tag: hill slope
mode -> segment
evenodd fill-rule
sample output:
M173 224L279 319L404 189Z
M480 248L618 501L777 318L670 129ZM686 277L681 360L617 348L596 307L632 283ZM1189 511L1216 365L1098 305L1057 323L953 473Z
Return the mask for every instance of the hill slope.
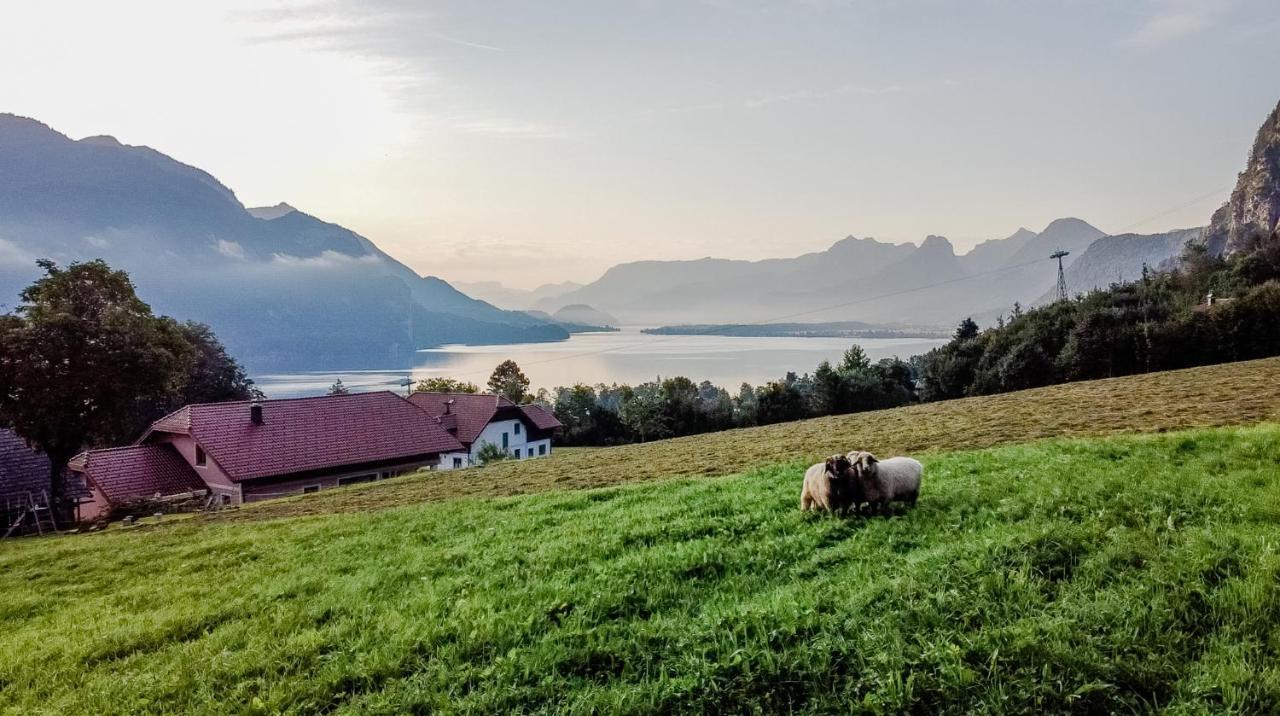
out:
M422 277L359 234L283 205L250 210L210 174L146 147L125 145L107 136L75 141L36 121L0 113L0 304L11 304L36 274L35 257L48 257L62 263L100 257L130 273L144 299L161 312L209 323L237 357L254 369L345 368L407 365L414 349L449 342L485 343L563 339L568 336L560 327L469 298L436 277Z
M560 452L547 459L501 463L480 469L412 476L291 499L257 503L209 518L216 520L251 520L346 511L370 511L426 501L590 488L685 476L721 476L780 462L815 459L855 446L882 454L978 448L1058 436L1087 436L1249 423L1280 419L1280 362L1278 358L1103 380L1072 383L1032 390L729 431L626 446Z
M378 713L965 712L1274 712L1280 708L1280 514L1273 497L1280 488L1280 426L1095 440L1066 440L925 457L926 484L919 507L890 520L804 516L796 508L799 462L727 479L682 481L631 488L403 508L378 515L120 532L92 538L39 540L1 546L0 689L12 712Z

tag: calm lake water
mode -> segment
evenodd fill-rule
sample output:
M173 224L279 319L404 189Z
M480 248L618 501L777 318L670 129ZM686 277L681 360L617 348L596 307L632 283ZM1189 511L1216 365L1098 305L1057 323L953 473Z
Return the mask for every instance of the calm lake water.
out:
M508 358L515 360L530 379L533 390L579 383L639 383L661 377L683 375L697 382L707 379L732 391L744 381L755 385L783 377L788 371L809 372L823 359L835 362L853 342L860 344L872 360L895 356L905 358L943 344L945 340L917 338L883 339L730 337L718 336L662 336L643 334L635 327L612 333L576 334L566 341L554 343L509 344L488 346L449 346L419 352L419 364L410 370L373 370L253 375L260 388L272 399L323 394L338 377L351 391L399 389L403 381L444 375L484 385L496 364Z

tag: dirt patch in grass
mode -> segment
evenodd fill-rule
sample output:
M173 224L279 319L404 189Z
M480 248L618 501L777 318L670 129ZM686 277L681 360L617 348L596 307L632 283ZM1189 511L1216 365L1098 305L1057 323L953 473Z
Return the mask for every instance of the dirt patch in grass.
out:
M377 509L468 496L500 496L607 486L686 476L725 476L763 465L820 457L856 447L885 455L977 448L1061 436L1084 436L1163 431L1184 428L1256 423L1280 415L1280 359L1268 359L1113 379L1075 383L1000 395L941 402L609 448L558 451L552 457L460 471L421 473L394 480L261 503L201 519L249 520Z

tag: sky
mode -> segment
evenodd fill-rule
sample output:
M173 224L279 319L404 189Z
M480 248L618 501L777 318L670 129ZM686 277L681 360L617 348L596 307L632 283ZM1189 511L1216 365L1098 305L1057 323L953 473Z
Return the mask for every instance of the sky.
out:
M249 207L284 202L357 231L423 274L524 287L565 280L591 281L615 263L639 259L767 258L821 250L847 235L917 243L930 233L948 237L961 253L980 241L1076 215L1113 234L1201 225L1228 194L1259 124L1280 98L1280 5L1273 0L899 0L634 0L417 2L386 0L28 2L0 0L0 110L34 117L74 138L107 133L129 144L144 144L213 173Z

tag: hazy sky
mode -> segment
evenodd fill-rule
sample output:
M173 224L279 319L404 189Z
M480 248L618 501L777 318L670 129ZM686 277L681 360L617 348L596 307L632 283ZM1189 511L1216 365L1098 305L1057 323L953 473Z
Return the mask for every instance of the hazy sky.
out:
M517 287L567 279L589 281L614 262L642 258L771 257L817 250L848 234L915 243L931 232L947 236L960 248L1071 214L1109 231L1152 231L1204 223L1242 168L1255 130L1280 97L1280 4L1276 0L844 1L705 0L701 2L320 0L313 2L0 2L0 109L35 117L74 137L109 133L211 171L250 206L283 201L362 233L421 272L464 281L496 279Z

